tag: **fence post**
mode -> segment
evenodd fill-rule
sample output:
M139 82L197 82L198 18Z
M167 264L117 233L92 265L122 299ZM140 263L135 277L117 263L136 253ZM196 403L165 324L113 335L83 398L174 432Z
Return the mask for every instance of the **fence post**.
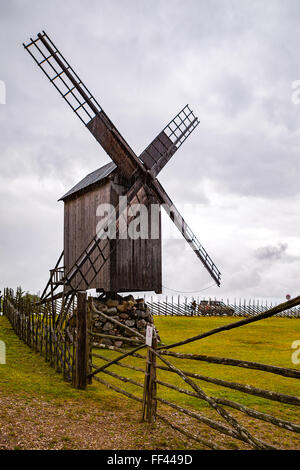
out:
M147 348L147 354L144 387L143 412L143 419L150 423L154 423L156 419L157 402L156 397L157 388L156 379L156 356L148 346ZM155 330L153 329L152 349L156 350L157 346L157 339L155 334Z
M75 371L73 381L74 387L80 389L85 389L87 382L87 315L87 309L86 292L78 292L77 310L76 327L77 334L76 338Z
M7 314L6 298L7 296L7 288L4 288L3 299L3 311L2 309L3 315L9 316Z
M87 350L86 354L87 364L87 374L91 373L92 371L92 336L90 332L92 331L92 299L93 298L89 297L87 305ZM86 380L88 384L92 384L92 377L90 377Z

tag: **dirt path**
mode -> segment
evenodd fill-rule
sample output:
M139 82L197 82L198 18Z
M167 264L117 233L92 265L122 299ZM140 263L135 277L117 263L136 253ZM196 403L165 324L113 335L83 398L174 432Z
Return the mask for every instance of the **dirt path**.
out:
M144 449L155 448L159 449L174 448L182 448L188 445L158 422L155 428L151 428L145 423L141 423L138 414L134 411L105 411L88 403L47 401L36 398L26 399L15 396L5 396L0 396L0 449Z
M109 394L106 387L92 386L86 391L75 390L69 383L63 381L61 374L56 373L43 358L17 338L6 317L0 317L0 340L6 343L6 364L0 364L0 449L164 449L189 448L189 444L178 435L161 423L157 423L153 429L146 423L141 423L141 410L139 405L115 393Z

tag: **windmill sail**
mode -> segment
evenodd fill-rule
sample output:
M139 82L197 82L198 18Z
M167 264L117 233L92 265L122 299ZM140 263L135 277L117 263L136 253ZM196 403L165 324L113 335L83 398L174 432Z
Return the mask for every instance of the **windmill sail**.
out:
M193 250L213 279L214 279L218 286L220 286L221 274L213 261L204 248L201 244L196 236L187 224L161 185L157 180L153 180L152 185L160 199L162 203L166 205L168 209L167 212L171 219L180 231L185 239Z
M153 177L156 177L162 169L187 138L193 131L200 122L188 105L186 105L166 126L147 148L142 153L139 158L142 160L148 170L150 170Z
M135 173L137 168L144 169L142 164L133 151L103 110L101 106L51 40L47 34L44 32L37 35L37 39L33 40L27 45L23 44L25 48L29 53L73 111L90 131L103 148L122 171L125 177L130 178Z

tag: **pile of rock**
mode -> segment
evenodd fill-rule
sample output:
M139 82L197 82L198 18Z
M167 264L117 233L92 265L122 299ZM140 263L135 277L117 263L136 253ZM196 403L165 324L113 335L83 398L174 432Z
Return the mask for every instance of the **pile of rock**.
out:
M94 298L93 302L97 310L102 312L110 318L105 318L100 314L93 312L92 319L92 331L96 333L104 334L110 337L101 337L94 334L93 341L95 345L103 344L102 345L119 347L132 346L136 345L142 339L109 319L116 320L145 336L147 324L154 326L153 317L143 298L135 299L131 294L125 297L117 296L113 299L108 295L103 294L98 298ZM128 342L122 339L122 337L131 338L134 342ZM156 329L157 336L159 341L158 333Z

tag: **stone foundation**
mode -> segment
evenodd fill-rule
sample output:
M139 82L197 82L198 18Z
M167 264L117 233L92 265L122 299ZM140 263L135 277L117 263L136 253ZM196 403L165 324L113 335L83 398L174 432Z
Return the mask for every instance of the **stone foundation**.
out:
M127 326L145 336L147 325L154 325L153 317L148 307L142 298L136 299L131 295L124 297L118 295L113 298L108 294L102 294L97 298L92 299L97 310ZM102 345L119 347L132 346L134 343L127 342L120 337L126 337L140 341L140 338L127 331L127 330L104 318L99 314L93 313L92 318L92 332L110 335L115 337L115 339L109 338L100 338L95 335L93 340L95 345L103 344ZM159 341L158 331L156 331Z

